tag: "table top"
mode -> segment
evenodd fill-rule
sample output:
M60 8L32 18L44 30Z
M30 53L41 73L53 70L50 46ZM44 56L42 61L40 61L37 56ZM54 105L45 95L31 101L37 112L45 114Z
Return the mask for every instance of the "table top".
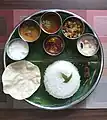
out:
M93 110L79 109L71 110L71 109L55 112L56 111L51 111L49 114L49 111L37 110L23 110L17 109L19 110L7 109L0 109L0 116L1 120L14 120L14 119L18 120L22 120L26 119L29 120L34 120L36 117L36 120L40 120L44 119L49 120L54 120L52 119L61 120L63 119L68 120L88 120L106 120L107 118L107 110L105 109L97 109ZM31 8L29 9L36 8L43 9L50 8L54 8L73 9L107 9L107 1L105 0L88 0L90 1L82 0L60 0L60 2L57 0L23 0L25 1L19 0L1 0L0 3L0 8L3 9L12 9L27 8ZM6 36L4 36L0 37L0 40L5 40L8 36L9 35L8 31L3 30L5 31L1 33L3 35L6 31ZM0 55L2 55L2 45L0 45L0 50L1 48ZM12 20L8 17L8 14L4 16L7 16L9 19L8 23L9 22ZM8 27L11 32L12 28L10 27ZM0 62L2 68L3 67L1 63ZM1 71L2 73L2 69L0 67ZM5 95L4 98L5 100Z
M70 110L56 111L58 112L54 111L50 111L38 110L18 110L9 109L5 110L0 110L0 119L3 120L107 120L107 110L101 109L103 110L79 110L81 109L75 110Z
M0 0L0 8L7 9L18 9L23 8L21 9L25 8L36 9L34 8L39 9L43 8L41 9L54 8L69 9L107 9L107 0Z
M73 108L89 108L93 109L97 108L107 108L107 96L103 95L104 91L106 91L107 81L107 61L106 63L107 55L107 39L107 33L106 29L107 23L107 10L76 10L68 9L68 11L75 13L80 16L82 17L95 29L99 36L104 49L104 61L105 61L103 73L99 83L97 87L91 95L85 100L79 104L72 107L71 106L71 110ZM2 61L3 61L2 57L4 45L6 41L7 40L9 35L15 26L23 19L31 14L35 13L36 12L40 10L36 9L30 9L32 10L26 9L14 9L12 10L0 10L0 47L1 63L0 61L1 74L2 76L3 66ZM36 109L38 108L31 105L24 101L20 101L13 99L10 97L6 95L2 92L2 88L0 85L0 108L8 108L23 109L23 108L27 109L34 108L32 109Z

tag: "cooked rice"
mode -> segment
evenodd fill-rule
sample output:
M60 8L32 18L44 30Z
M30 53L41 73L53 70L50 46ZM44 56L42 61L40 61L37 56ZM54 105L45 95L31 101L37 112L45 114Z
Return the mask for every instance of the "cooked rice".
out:
M60 99L64 99L68 98L72 96L76 93L80 86L80 76L78 71L76 67L71 63L67 61L59 60L61 61L57 61L52 64L48 66L45 72L44 79L44 84L47 92L54 97ZM72 76L70 80L68 81L70 82L64 83L64 79L61 75L61 73L63 73L68 76L70 76L72 72Z

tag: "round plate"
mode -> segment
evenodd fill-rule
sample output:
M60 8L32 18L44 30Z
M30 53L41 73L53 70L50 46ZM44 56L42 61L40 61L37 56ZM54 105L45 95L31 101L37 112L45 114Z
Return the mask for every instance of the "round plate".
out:
M65 48L63 52L58 56L54 57L49 55L44 52L43 47L43 42L47 37L48 35L42 31L41 34L40 38L36 41L32 43L29 43L29 47L30 51L28 56L25 59L39 66L41 73L42 77L41 81L41 85L39 89L30 97L26 99L26 101L33 105L37 106L41 108L55 110L60 109L64 109L72 106L73 105L78 103L86 98L94 89L98 83L102 73L103 67L103 60L104 58L102 46L99 39L97 35L90 25L82 18L75 14L64 10L59 10L55 9L53 10L45 10L38 12L37 12L30 16L25 19L31 19L36 20L39 24L41 15L48 11L54 11L58 13L59 13L62 18L62 22L63 21L68 17L71 16L75 16L79 18L83 21L85 25L85 29L84 33L90 33L94 35L97 39L99 43L99 47L98 53L91 57L85 57L81 55L78 51L76 47L77 39L75 40L70 40L64 37L61 31L61 30L57 33L56 34L62 36L65 41ZM57 60L65 60L69 61L75 65L78 69L81 77L81 83L80 87L78 91L75 95L67 99L61 100L55 98L49 95L45 90L45 88L43 82L44 70L45 72L46 67L55 61ZM18 24L13 31L10 36L6 44L13 39L19 37L18 30L18 28L19 24ZM9 59L6 53L6 49L4 49L4 67L13 62L15 62L10 59ZM84 72L88 70L89 72L89 78L86 77L86 72Z

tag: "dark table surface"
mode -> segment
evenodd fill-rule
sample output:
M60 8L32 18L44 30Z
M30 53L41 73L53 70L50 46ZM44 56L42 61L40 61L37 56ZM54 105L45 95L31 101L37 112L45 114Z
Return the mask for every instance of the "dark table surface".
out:
M0 8L4 9L8 8L7 9L26 8L37 9L41 8L39 9L43 8L42 9L52 8L56 8L71 9L107 9L107 0L0 0Z
M71 110L71 109L60 111L50 111L36 110L34 109L30 110L10 109L0 109L0 120L52 120L56 119L57 120L107 120L107 109L97 109L93 110L85 109L75 109ZM19 9L21 8L38 9L57 8L66 9L107 9L107 0L0 0L0 9ZM5 30L4 33L2 30L2 34L4 34Z
M0 110L0 120L107 120L107 110L72 110L56 111L51 111L35 110L14 110L9 109L5 110Z

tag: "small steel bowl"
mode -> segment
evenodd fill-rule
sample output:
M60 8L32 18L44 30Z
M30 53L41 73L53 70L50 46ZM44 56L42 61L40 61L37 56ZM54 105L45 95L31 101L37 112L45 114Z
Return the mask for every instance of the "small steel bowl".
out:
M6 51L9 58L13 60L20 60L24 59L26 56L27 58L27 56L29 52L29 46L27 42L22 40L23 39L18 38L14 38L16 39L13 39L6 44ZM27 53L25 54L26 55L20 58L17 58L17 59L13 56L11 54L9 51L9 49L10 45L14 42L17 42L15 41L19 41L25 46L23 47L27 48ZM18 55L17 54L17 56L18 56Z
M43 48L45 52L49 55L54 56L56 56L62 53L65 47L65 43L63 39L62 40L61 36L57 35L52 35L48 36L44 41L43 44ZM46 50L45 44L47 40L51 39L49 38L54 38L55 37L59 38L62 42L61 46L61 50L57 53L52 53Z
M68 17L64 20L61 31L62 31L63 34L66 38L74 40L72 39L79 39L77 38L81 37L85 30L85 26L83 21L77 17L75 16L72 16ZM64 30L64 24L68 21L75 21L73 22L78 21L81 23L82 27L82 31L80 35L81 36L76 37L73 37L71 38L65 35ZM71 29L72 29L72 28L71 27Z
M40 21L40 26L43 31L48 34L53 34L57 33L60 29L62 25L62 19L60 15L56 12L53 12L49 11L51 12L46 12L41 16ZM47 22L47 23L49 27L49 21L53 20L54 19L55 19L55 22L57 26L57 29L54 31L50 32L43 27L43 26L45 23L43 22ZM52 18L53 16L53 19Z
M77 48L80 54L81 53L83 56L91 57L91 56L95 55L98 51L99 50L99 42L98 42L98 39L93 34L88 33L84 34L78 39L78 41L77 41ZM87 44L88 44L89 49L93 49L93 51L92 52L90 51L90 52L88 50L86 50L87 48L86 48ZM95 45L93 46L94 48L92 48L92 44ZM95 49L94 48L95 48Z
M34 42L34 41L38 40L39 36L40 38L41 31L40 27L37 21L36 21L32 19L27 19L29 20L26 20L21 23L20 24L18 28L18 32L20 37L25 41L30 42ZM24 37L21 33L20 31L22 27L26 27L24 26L32 27L30 26L34 27L36 27L34 28L38 31L38 35L35 39L29 40L25 38ZM30 30L29 32L31 32Z

